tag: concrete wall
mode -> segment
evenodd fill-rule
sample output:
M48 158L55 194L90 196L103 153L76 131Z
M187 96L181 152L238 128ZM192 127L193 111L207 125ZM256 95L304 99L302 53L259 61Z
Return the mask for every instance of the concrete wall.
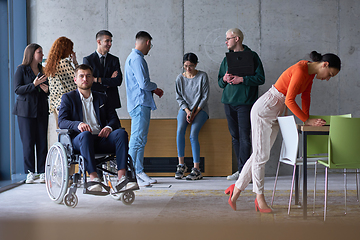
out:
M110 52L120 57L122 72L124 68L124 63L134 44L134 36L140 30L145 30L152 34L154 47L146 58L149 66L152 81L165 91L164 98L155 99L158 109L152 113L152 118L176 118L178 107L175 97L174 84L176 76L182 72L182 57L185 52L193 51L199 58L198 69L206 71L209 75L211 84L210 107L210 118L226 118L220 101L222 92L216 83L219 66L227 50L224 42L226 30L233 27L239 27L245 34L244 43L258 53L264 65L266 77L266 83L260 87L260 94L264 93L277 79L284 70L301 59L309 59L308 55L313 49L321 53L332 52L338 54L342 60L342 70L339 75L328 82L316 80L313 86L311 114L335 114L352 113L354 117L360 117L359 73L359 56L360 36L358 27L360 2L355 0L228 0L221 1L211 0L100 0L75 1L71 0L56 1L52 0L29 0L29 18L30 42L36 42L43 46L46 56L53 41L60 36L66 36L76 44L74 48L80 63L83 57L93 52L96 48L95 35L99 29L109 29L113 34L113 45ZM267 174L274 173L280 146L278 139L274 147L267 169ZM126 108L126 94L124 83L119 89L123 106L117 113L122 118L129 118ZM55 142L53 133L50 143ZM52 125L49 132L55 132Z

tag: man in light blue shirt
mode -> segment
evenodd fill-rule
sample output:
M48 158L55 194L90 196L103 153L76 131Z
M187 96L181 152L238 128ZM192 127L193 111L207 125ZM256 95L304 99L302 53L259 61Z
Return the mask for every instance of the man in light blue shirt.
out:
M156 180L151 178L144 173L143 163L144 157L144 149L146 144L149 127L151 110L155 110L156 106L153 97L153 92L161 98L163 94L163 90L157 88L157 84L150 81L148 66L144 58L144 56L148 54L152 46L151 42L152 38L149 33L143 31L139 31L136 36L135 48L132 50L125 63L125 80L127 96L127 109L131 118L131 133L129 145L129 153L133 159L139 187L148 186L157 182Z

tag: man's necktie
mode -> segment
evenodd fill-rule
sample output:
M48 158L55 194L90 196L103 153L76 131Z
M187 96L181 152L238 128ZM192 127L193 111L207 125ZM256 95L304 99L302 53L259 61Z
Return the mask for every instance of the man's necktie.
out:
M104 65L105 61L105 57L103 56L101 56L100 59L100 63L103 68L105 64Z

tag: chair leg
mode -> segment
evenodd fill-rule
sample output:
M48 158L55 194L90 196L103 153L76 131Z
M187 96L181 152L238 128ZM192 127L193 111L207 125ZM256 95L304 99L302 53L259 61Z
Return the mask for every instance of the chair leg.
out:
M301 189L301 173L302 175L301 171L302 167L297 168L300 170L298 171L299 173L298 177L299 175L298 188L300 191ZM302 204L300 199L301 199L300 197L298 204L298 206L301 206ZM303 192L302 193L303 195Z
M357 202L359 202L359 181L358 177L359 169L356 169L356 175L355 173L356 179L356 183L357 197Z
M344 169L344 188L345 204L345 216L347 213L347 178L346 169Z
M280 164L280 160L278 163L276 174L274 186L273 193L272 193L271 208L273 205L273 203L275 195L276 188L278 176Z
M290 215L291 204L292 200L293 189L294 185L295 175L296 167L297 167L295 163L294 167L292 180L291 187L290 196L288 210L288 215Z
M326 166L325 171L325 194L324 209L324 221L326 221L327 206L328 190L328 169Z
M317 178L317 162L315 162L315 167L314 182L314 193L313 208L313 214L315 214L315 210L316 194L316 184L317 180L316 182Z

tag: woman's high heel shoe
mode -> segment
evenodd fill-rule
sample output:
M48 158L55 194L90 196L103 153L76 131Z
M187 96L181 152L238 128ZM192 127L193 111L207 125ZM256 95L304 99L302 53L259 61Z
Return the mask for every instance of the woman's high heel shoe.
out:
M272 213L272 209L270 208L266 209L262 209L260 208L258 203L256 198L255 200L255 209L256 211L260 211L260 213Z
M232 184L232 185L228 187L225 191L225 194L230 195L230 196L228 200L229 205L231 206L234 211L236 211L236 204L234 204L231 200L233 193L235 185L236 184Z

